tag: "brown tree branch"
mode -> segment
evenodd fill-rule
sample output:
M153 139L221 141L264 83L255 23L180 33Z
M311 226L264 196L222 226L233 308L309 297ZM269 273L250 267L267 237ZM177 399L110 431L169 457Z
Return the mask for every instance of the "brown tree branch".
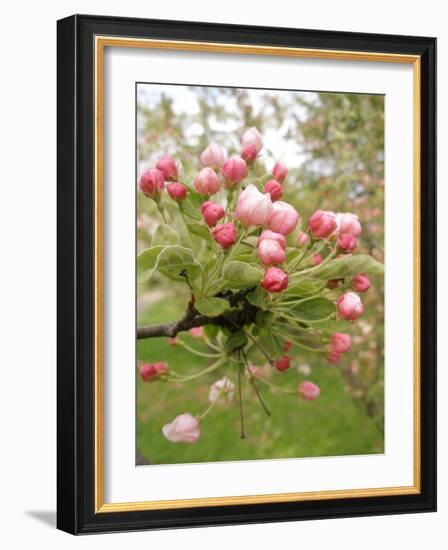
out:
M201 314L195 309L193 300L190 301L182 318L176 322L163 324L137 327L137 339L156 337L174 337L180 332L207 325L212 325L226 327L233 331L247 324L253 323L258 309L247 301L244 294L234 295L227 297L232 306L242 302L243 306L242 310L233 311L214 317L209 317Z

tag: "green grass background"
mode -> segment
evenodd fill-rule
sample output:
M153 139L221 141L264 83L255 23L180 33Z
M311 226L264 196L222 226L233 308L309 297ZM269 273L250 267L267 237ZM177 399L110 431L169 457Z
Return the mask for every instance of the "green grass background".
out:
M247 380L243 385L246 438L241 440L238 402L236 394L231 404L221 405L217 404L201 424L201 437L196 444L174 444L165 439L161 431L162 426L183 412L202 413L208 405L209 385L226 374L228 366L224 365L212 373L183 384L157 382L144 384L137 375L137 452L154 464L207 462L241 460L328 456L382 453L384 448L382 431L378 426L345 391L345 382L340 372L319 355L305 358L295 354L293 348L291 352L294 357L291 368L283 373L274 372L270 379L274 384L294 387L307 378L320 386L321 394L318 400L311 402L302 401L295 397L278 393L263 384L257 383L273 415L267 418ZM169 346L165 337L137 341L137 362L164 361L183 374L199 371L208 365L208 359L198 357L178 347ZM180 317L185 308L182 299L166 297L151 305L139 318L139 325L172 322ZM201 350L206 351L201 341L188 335L181 334L187 343ZM304 377L295 367L303 361L312 367L311 375ZM236 385L236 372L230 371L229 376Z

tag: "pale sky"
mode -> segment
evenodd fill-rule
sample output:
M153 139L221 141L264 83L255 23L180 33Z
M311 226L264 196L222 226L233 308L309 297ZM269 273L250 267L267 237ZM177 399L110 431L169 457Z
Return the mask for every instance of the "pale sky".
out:
M138 102L149 108L156 105L162 92L173 99L172 107L176 114L197 114L199 110L197 96L194 90L189 86L158 84L138 84ZM273 154L276 159L280 159L291 167L298 167L303 162L304 154L300 144L293 140L288 140L284 138L289 121L285 120L283 124L277 129L271 129L263 132L263 140L265 145ZM299 94L309 100L316 99L316 92L295 92L276 90L268 90L248 89L246 90L253 105L255 113L259 113L262 108L266 106L265 95L284 95ZM210 126L213 131L226 133L239 130L239 124L233 120L223 123L211 119ZM231 110L232 103L236 106L234 98L224 95L218 95L218 102L225 102L227 110ZM191 136L200 134L202 128L200 124L192 124L188 130ZM294 109L297 116L302 119L304 112L304 108L297 104ZM272 168L274 161L271 157L266 157L266 165L268 169Z

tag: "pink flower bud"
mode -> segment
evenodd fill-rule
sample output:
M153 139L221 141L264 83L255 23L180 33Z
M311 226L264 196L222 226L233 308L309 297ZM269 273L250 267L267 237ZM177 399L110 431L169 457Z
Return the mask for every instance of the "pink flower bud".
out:
M339 213L336 215L337 227L337 233L341 235L344 234L350 234L355 237L359 237L361 235L362 229L358 216L352 213Z
M190 332L191 336L195 338L202 338L204 334L204 330L203 327L193 327L195 328L191 328L189 332Z
M140 179L139 185L141 190L146 196L151 198L156 201L159 201L162 193L165 187L164 176L163 172L156 168L150 168L143 173Z
M155 167L160 170L164 175L164 179L168 181L176 181L178 177L178 172L175 160L169 156L164 156L160 158Z
M222 378L211 385L209 393L209 402L213 403L215 401L220 404L232 401L234 394L235 386L231 380L226 377Z
M342 356L338 353L332 351L328 353L326 357L329 363L333 364L337 364L339 361L341 357Z
M207 195L211 195L219 191L220 187L219 179L217 175L213 169L209 167L205 167L198 173L194 181L194 186L197 192L201 194Z
M318 398L320 394L320 390L318 386L310 381L303 381L299 386L299 396L304 400L314 400Z
M309 243L310 239L309 235L302 231L300 231L297 237L297 246L300 247L306 246Z
M256 159L258 154L256 149L255 146L251 145L246 147L245 146L242 150L241 157L245 161L248 166L252 165Z
M363 304L360 297L356 294L352 292L346 292L345 294L341 295L337 301L337 309L339 318L349 320L356 320L363 314L364 308Z
M185 413L178 416L170 423L163 426L162 431L164 436L170 441L176 443L178 442L183 443L194 443L198 440L200 436L199 421L191 413Z
M272 214L268 222L269 230L286 235L293 232L299 220L299 215L293 206L287 203L280 201L276 201L273 205L272 210Z
M187 194L187 187L182 184L178 182L174 182L172 183L168 183L166 187L167 187L167 191L170 197L175 200L178 201L182 201L186 198Z
M238 157L233 157L233 158L226 160L221 169L221 172L225 180L226 188L233 188L244 179L247 175L248 171L246 162L242 158Z
M316 238L326 238L335 232L337 226L336 217L334 213L328 211L324 211L320 209L313 214L309 220L309 228L312 235Z
M275 179L276 180L280 183L282 183L286 177L288 173L288 170L285 164L279 161L277 161L274 166L272 173Z
M163 362L151 364L144 364L140 366L140 374L143 381L148 382L153 381L159 378L163 375L168 373L168 368L167 364Z
M259 237L257 245L258 247L262 241L266 239L275 241L284 249L286 249L286 240L284 235L268 230L264 230Z
M273 264L283 264L286 256L285 251L281 244L276 240L267 239L265 238L259 243L258 248L258 257L265 266L269 266Z
M253 184L249 184L245 190L239 195L238 202L235 213L236 217L245 228L252 226L263 225L270 219L273 208L272 202L269 194L261 194Z
M249 378L252 374L252 376L260 378L268 378L270 374L271 369L270 365L258 366L253 365L249 365L247 370L248 370Z
M338 354L346 353L350 349L352 344L352 340L350 335L345 333L335 333L331 335L330 344L331 352Z
M351 253L356 249L357 245L357 241L356 237L350 234L347 233L339 235L337 243L340 250L341 251L345 253Z
M314 266L316 266L322 263L323 259L321 255L318 253L312 254L311 261Z
M293 345L292 341L288 340L287 339L284 343L284 348L283 348L285 353L286 353L290 350Z
M279 182L275 181L277 180L272 179L267 182L264 186L264 193L269 193L273 202L281 199L283 195L283 189Z
M219 204L215 202L211 201L206 201L201 205L200 209L204 219L206 223L210 228L216 226L217 222L225 216L225 212L223 207Z
M285 272L278 268L274 267L269 267L265 273L261 284L263 288L272 293L280 292L284 290L288 287L288 276Z
M218 144L211 142L208 146L202 153L200 158L202 163L204 167L219 168L224 164L225 158L224 152L222 148Z
M274 365L276 369L282 372L290 368L290 359L288 355L284 355L283 357L275 361Z
M261 151L263 144L261 135L255 127L251 127L251 128L245 131L242 137L241 141L243 150L249 147L254 147L257 155Z
M213 237L218 244L224 249L228 249L236 242L237 234L236 228L234 223L228 223L224 224L221 224L215 227L212 231Z
M363 274L359 274L352 278L351 286L353 289L359 292L365 292L370 289L371 283L369 277Z

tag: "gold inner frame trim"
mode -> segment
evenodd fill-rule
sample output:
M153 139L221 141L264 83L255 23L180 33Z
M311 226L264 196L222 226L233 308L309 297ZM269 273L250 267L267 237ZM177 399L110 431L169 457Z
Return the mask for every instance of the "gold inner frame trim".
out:
M420 226L420 163L421 147L420 126L421 108L420 87L421 83L420 56L372 52L315 49L188 41L128 38L109 36L96 36L94 45L95 65L95 283L95 357L94 361L95 377L95 422L94 427L95 447L95 492L94 503L95 513L104 513L232 505L321 500L419 494L421 490L420 360L420 269L421 265ZM407 486L269 494L169 500L111 503L104 503L104 287L104 52L106 47L137 48L216 53L232 53L246 55L280 56L321 59L413 64L413 152L414 250L413 283L414 311L413 396L414 452L413 485Z

